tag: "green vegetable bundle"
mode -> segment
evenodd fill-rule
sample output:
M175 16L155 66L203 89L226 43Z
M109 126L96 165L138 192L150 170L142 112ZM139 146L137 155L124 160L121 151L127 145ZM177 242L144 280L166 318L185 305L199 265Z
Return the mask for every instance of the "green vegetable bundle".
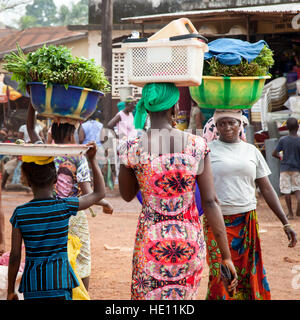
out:
M241 63L237 65L226 65L222 64L214 57L208 60L204 61L203 75L210 76L228 76L232 77L237 76L237 77L248 76L265 76L269 75L269 69L274 65L273 53L271 49L266 45L265 45L258 56L250 63L245 59L243 57Z
M106 93L110 91L110 85L105 75L103 67L97 65L93 59L88 59L76 57L73 57L70 50L64 46L45 45L33 52L29 52L26 56L18 44L17 45L17 53L13 52L4 56L4 63L3 68L13 74L12 79L18 82L20 90L25 92L27 83L30 82L40 82L44 83L48 86L52 84L63 84L66 88L70 85L98 90Z

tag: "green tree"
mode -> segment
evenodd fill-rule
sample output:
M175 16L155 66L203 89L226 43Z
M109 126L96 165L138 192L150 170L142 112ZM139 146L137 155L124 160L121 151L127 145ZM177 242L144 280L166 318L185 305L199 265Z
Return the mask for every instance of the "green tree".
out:
M32 16L24 15L26 16L21 17L18 23L19 24L19 28L23 30L28 28L37 27L39 26L37 22L37 18Z
M67 7L66 5L62 5L58 10L57 21L57 25L61 25L80 24L87 24L88 22L88 0L81 0L76 4L72 3L71 8Z
M26 16L31 16L36 18L36 24L42 26L49 26L54 25L57 23L57 19L56 15L57 13L57 9L53 1L54 0L34 0L33 4L30 4L26 6Z
M66 5L62 5L59 9L58 11L58 15L57 22L59 25L68 25L71 20L70 14L70 10L69 9Z
M76 4L72 4L71 10L71 14L70 14L72 21L69 23L72 24L87 24L88 22L88 0L81 0Z

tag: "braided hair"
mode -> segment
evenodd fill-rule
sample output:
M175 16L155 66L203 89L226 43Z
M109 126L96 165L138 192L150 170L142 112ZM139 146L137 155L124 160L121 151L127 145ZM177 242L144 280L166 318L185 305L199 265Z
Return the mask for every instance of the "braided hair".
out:
M75 126L71 124L67 123L63 123L59 124L55 122L52 125L51 129L51 133L52 137L56 144L60 144L64 143L66 137L71 138L75 131Z
M57 177L55 165L53 161L52 162L44 165L39 165L33 162L27 163L28 162L23 162L21 166L22 171L26 178L29 185L32 185L38 187L43 188L47 186L51 186L56 180Z

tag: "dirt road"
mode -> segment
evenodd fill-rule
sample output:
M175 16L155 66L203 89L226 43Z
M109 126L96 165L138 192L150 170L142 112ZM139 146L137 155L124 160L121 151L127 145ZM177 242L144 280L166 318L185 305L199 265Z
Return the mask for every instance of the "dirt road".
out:
M114 206L114 214L110 216L102 213L102 208L94 206L94 211L98 213L96 217L88 216L91 236L92 264L92 269L89 292L92 299L119 300L125 300L130 299L131 261L138 216L141 206L137 199L127 203L120 198L117 191L107 190L107 197ZM280 223L270 211L263 199L259 198L257 211L258 213L264 263L272 295L272 299L281 300L289 299L294 300L300 300L300 239L296 248L288 249L288 242ZM2 198L5 215L6 250L10 250L10 236L11 228L9 220L15 207L32 199L32 194L21 192L3 191ZM205 299L208 274L208 267L205 267L198 299ZM300 238L300 218L291 221ZM279 198L285 209L284 198Z

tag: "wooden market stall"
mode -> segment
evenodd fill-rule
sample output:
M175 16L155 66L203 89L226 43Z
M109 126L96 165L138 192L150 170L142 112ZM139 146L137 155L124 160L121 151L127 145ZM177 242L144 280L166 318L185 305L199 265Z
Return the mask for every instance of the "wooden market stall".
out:
M200 34L206 37L210 41L223 37L237 38L251 42L255 42L264 39L273 51L275 63L273 67L270 71L273 77L269 81L279 77L287 77L287 97L296 93L296 85L295 80L300 79L300 2L296 3L267 5L246 7L200 10L132 17L121 19L125 23L132 23L136 24L142 37L150 26L155 25L165 25L175 19L184 18L189 18ZM261 111L253 112L253 118L251 121L255 127L255 131L262 129L261 122ZM277 105L274 110L271 109L267 111L278 111L284 108L283 101L281 105ZM182 108L182 111L188 109L185 98L185 104ZM290 78L289 73L294 73ZM297 72L297 78L294 77Z

